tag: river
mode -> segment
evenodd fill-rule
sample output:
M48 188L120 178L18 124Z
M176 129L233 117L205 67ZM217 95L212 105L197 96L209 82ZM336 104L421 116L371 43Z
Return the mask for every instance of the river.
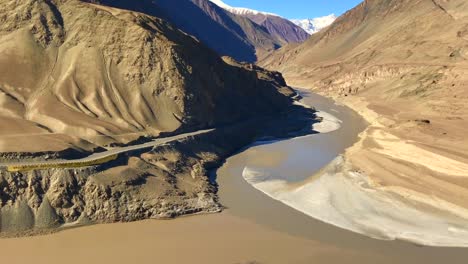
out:
M304 97L302 101L306 104L313 106L318 110L328 112L341 120L341 128L329 133L317 134L266 144L255 145L228 159L226 163L218 170L219 194L223 205L227 206L232 214L250 220L278 231L328 244L333 244L341 248L358 252L371 252L387 260L393 260L397 263L441 263L445 261L452 263L465 263L468 258L468 250L462 249L424 247L401 241L385 241L368 238L324 223L314 219L284 204L269 197L255 188L245 180L246 169L252 170L268 176L270 181L275 180L285 182L292 185L296 182L303 182L318 172L357 141L359 133L365 129L367 123L356 113L347 107L335 104L332 100L303 90L299 90ZM257 181L263 181L260 175L260 179L252 179L251 183Z
M168 221L150 220L132 223L122 223L91 226L68 230L52 235L0 240L0 253L5 263L106 263L158 263L251 264L295 264L372 263L435 264L443 263L458 264L467 263L468 249L424 247L405 242L376 240L316 220L264 194L245 181L242 174L246 167L260 169L279 179L293 183L305 180L326 165L356 141L359 133L365 128L365 123L355 112L326 98L302 91L306 103L335 116L342 121L340 129L329 133L313 135L252 146L229 158L216 174L221 202L228 208L223 213L180 218Z

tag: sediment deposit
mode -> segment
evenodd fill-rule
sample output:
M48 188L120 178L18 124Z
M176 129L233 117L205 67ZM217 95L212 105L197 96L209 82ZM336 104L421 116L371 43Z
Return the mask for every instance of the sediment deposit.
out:
M377 231L395 238L406 239L425 244L435 245L466 246L465 227L467 203L468 188L465 179L468 175L468 140L466 136L468 124L467 69L468 40L466 36L468 25L468 6L465 0L420 0L416 1L402 0L366 0L355 8L347 12L328 28L312 37L304 44L285 48L266 59L260 64L283 72L289 84L310 88L349 106L361 114L371 125L361 135L361 140L345 152L342 170L335 173L335 180L358 182L367 188L376 203L385 200L376 211L369 207L369 213L378 213L382 220L397 221L387 226L381 225L370 231L359 231L371 235ZM418 213L420 217L430 215L438 219L435 225L418 231L411 229L423 226L419 217L404 217L393 215L391 207L401 202L401 208L410 208ZM350 219L367 226L360 213ZM402 224L409 228L408 234L399 233ZM355 197L350 193L350 199L360 196L358 191Z

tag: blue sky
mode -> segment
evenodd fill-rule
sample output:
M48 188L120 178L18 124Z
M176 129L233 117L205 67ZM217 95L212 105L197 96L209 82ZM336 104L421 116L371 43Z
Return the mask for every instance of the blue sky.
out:
M361 0L222 0L227 4L236 7L244 7L262 11L274 13L290 19L297 18L311 18L328 15L332 13L340 15L363 1Z

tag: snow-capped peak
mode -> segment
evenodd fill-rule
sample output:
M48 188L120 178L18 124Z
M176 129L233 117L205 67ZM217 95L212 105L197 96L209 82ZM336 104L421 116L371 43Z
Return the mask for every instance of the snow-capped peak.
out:
M273 13L263 12L247 8L237 7L233 7L226 4L221 0L210 0L211 2L228 11L235 14L242 15L257 15L261 14L266 15L278 16L278 15Z
M291 20L292 22L301 27L307 32L310 34L313 34L319 32L319 31L333 23L336 19L336 15L332 14L330 14L330 15L322 17L315 18L309 19L295 19Z
M329 14L331 15L316 18L308 19L292 19L291 21L295 24L304 29L307 33L312 34L319 32L322 29L328 26L334 22L337 17L333 14ZM281 16L271 13L263 12L247 8L237 7L233 7L225 3L221 0L208 0L220 7L232 13L245 16L248 15L258 15L260 14L280 17Z
M213 3L224 9L229 9L234 8L224 3L223 1L219 0L209 0Z

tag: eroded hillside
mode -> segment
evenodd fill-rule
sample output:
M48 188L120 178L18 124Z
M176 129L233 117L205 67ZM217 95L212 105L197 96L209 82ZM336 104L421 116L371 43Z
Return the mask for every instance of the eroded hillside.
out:
M157 136L159 133L208 127L247 118L254 114L271 113L288 105L289 100L276 91L283 84L280 77L257 79L261 72L227 64L212 51L196 40L180 31L161 19L129 11L81 2L76 0L61 1L29 0L25 1L6 1L0 8L0 100L1 113L0 152L20 152L56 151L69 148L88 149L113 143L125 143L143 136Z
M209 180L208 171L218 165L229 155L265 134L263 126L276 127L270 123L279 119L288 119L288 125L276 130L268 128L268 135L284 135L303 128L302 120L295 124L288 114L293 109L305 113L310 122L316 121L313 112L292 104L293 89L288 88L280 73L267 71L251 64L240 63L228 57L222 58L206 46L162 19L135 12L77 0L30 0L24 1L8 0L0 6L0 149L1 156L0 181L0 237L41 233L86 224L173 217L186 214L217 212L222 209L217 197L215 183ZM156 137L163 137L188 131L204 132L161 143L150 141ZM124 144L138 145L143 140L151 145L115 154ZM85 160L75 159L81 155Z

